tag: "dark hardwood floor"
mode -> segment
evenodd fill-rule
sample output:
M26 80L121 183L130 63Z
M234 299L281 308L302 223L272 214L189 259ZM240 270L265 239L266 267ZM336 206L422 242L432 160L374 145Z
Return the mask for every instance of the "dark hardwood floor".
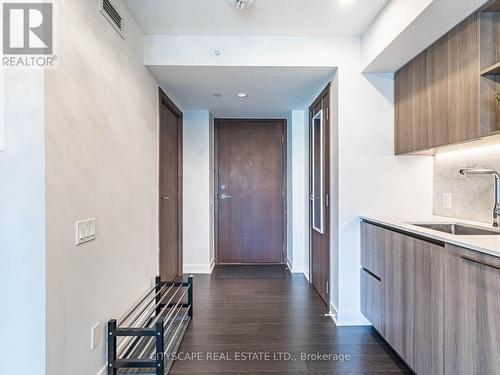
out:
M185 335L178 354L199 352L200 360L175 360L170 374L230 374L234 375L279 374L347 374L381 375L386 374L407 374L411 373L371 327L336 327L331 319L324 316L325 306L318 294L308 283L303 275L296 274L278 278L249 278L248 272L264 273L250 267L230 266L231 270L216 269L213 275L196 275L194 283L194 317ZM330 354L332 360L302 359L300 353L317 354ZM236 360L244 354L256 356L253 360ZM285 361L278 353L289 353L292 357ZM334 358L335 354L344 356L344 361ZM277 268L276 273L284 272ZM225 275L221 279L216 275Z

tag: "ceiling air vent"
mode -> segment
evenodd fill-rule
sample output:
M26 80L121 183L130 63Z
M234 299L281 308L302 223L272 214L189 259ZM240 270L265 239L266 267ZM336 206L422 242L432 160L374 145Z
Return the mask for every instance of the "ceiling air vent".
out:
M123 39L123 20L120 14L116 8L112 4L109 0L100 0L101 4L100 11L120 35Z

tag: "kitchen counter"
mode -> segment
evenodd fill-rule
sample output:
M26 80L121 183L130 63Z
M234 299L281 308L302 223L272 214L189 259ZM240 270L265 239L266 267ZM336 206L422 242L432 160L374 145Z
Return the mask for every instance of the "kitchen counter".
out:
M362 220L397 230L412 233L419 236L473 250L482 253L500 257L500 230L498 235L456 235L425 228L410 224L410 223L423 224L442 224L453 223L466 225L489 230L495 229L490 225L483 223L464 220L437 216L405 220L400 220L380 217L366 216L361 216Z

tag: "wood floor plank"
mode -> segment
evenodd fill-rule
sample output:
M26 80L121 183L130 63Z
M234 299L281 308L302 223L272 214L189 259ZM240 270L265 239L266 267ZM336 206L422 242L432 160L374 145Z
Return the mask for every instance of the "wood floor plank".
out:
M302 275L296 274L278 278L262 278L263 272L255 272L260 278L254 279L250 278L253 267L223 266L232 270L216 270L215 275L225 275L222 279L208 275L195 275L194 318L184 336L179 353L201 353L201 360L181 360L175 361L170 373L176 375L193 374L269 375L278 374L303 375L350 374L354 375L411 374L409 370L376 331L369 327L336 327L332 320L324 315L326 311L321 298ZM237 353L267 353L278 358L269 360L236 360ZM319 360L315 357L303 358L304 353L311 355L319 354L343 355L345 360ZM220 361L208 357L208 353L225 353L228 357ZM284 353L292 357L285 360L275 353ZM285 271L279 268L280 275ZM266 274L270 272L267 265Z

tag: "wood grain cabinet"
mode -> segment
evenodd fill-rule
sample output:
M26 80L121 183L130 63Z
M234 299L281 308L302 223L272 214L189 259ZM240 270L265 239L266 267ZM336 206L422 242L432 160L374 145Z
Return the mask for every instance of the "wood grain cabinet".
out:
M384 253L392 232L377 226L365 222L361 222L361 266L381 279L384 266Z
M360 275L361 291L362 295L361 302L361 311L379 332L383 333L382 318L382 288L381 279L384 266L384 252L390 240L391 232L382 228L363 222L361 225L361 265L362 267Z
M361 300L361 311L372 324L374 328L383 334L382 319L382 286L379 278L369 272L365 269L361 269L361 290L363 294Z
M442 305L440 301L442 294L439 287L443 281L443 274L439 269L439 259L442 246L406 235L393 232L391 246L386 249L385 257L383 287L383 323L385 338L417 374L437 375L442 373L442 352L440 334L441 330L437 329L441 320Z
M423 153L439 147L477 139L486 136L494 135L500 132L500 104L495 98L495 94L500 91L500 16L496 8L489 8L473 14L396 72L395 79L395 154Z
M444 352L445 362L444 366L446 374L463 375L469 375L500 374L500 259L492 256L481 255L469 250L453 246L447 246L445 269L446 280L445 287Z
M425 53L418 56L396 73L395 83L396 103L396 153L401 154L408 153L417 150L429 149L429 109L430 103L429 92L427 88L427 83L425 78L427 74L426 57Z
M374 256L362 255L366 265L382 263L381 277L376 276L365 268L361 268L361 301L362 311L389 344L418 375L500 375L500 258L481 254L474 251L415 236L410 233L400 232L367 222L362 222L362 253L375 248ZM381 257L373 261L373 256Z

